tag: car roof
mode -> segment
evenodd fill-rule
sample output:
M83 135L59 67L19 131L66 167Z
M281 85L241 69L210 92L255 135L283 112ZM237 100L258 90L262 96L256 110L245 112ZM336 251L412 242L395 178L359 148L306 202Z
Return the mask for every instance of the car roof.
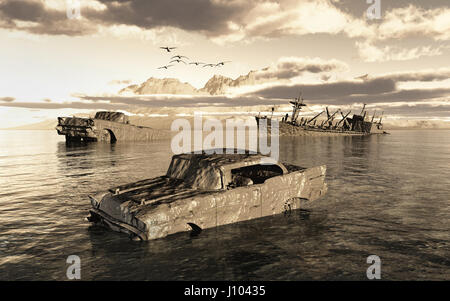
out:
M263 159L271 158L270 157L254 152L248 150L226 149L214 149L212 150L203 150L202 153L190 152L192 153L185 153L173 156L173 158L177 158L191 160L196 161L199 166L209 166L220 167L225 166L252 165L261 164ZM279 164L278 162L274 162L274 164ZM210 154L205 153L209 151ZM214 151L214 153L210 153Z

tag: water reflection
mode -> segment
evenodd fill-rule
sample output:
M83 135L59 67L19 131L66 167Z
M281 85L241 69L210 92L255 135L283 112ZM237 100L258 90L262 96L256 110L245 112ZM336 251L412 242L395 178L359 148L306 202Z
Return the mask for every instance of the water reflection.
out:
M279 215L202 231L198 237L191 238L188 233L180 233L148 243L144 242L125 242L123 235L111 235L111 232L99 227L91 227L89 232L93 253L98 258L102 258L100 262L95 262L96 271L102 271L101 275L94 275L103 279L133 279L148 280L217 279L238 279L242 280L259 279L272 267L291 258L297 260L297 254L302 253L302 249L311 252L314 247L304 244L304 237L315 237L315 246L323 244L323 235L326 231L326 227L320 226L326 218L307 211L296 210L289 216Z

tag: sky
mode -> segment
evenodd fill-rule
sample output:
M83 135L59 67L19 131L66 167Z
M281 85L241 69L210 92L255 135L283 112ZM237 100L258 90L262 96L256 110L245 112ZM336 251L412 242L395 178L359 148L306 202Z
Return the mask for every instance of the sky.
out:
M136 107L155 110L161 107L193 108L203 106L230 107L286 103L301 91L308 104L356 107L366 102L370 110L384 111L389 118L450 120L450 9L448 0L289 0L273 1L221 0L130 0L122 1L100 0L0 0L0 128L29 124L75 113L87 113L102 109L132 112ZM236 78L253 70L257 80L254 84L214 96L147 95L123 96L117 92L130 84L140 84L150 78L175 78L201 89L214 74ZM176 64L168 69L159 69L175 54L187 56L190 60L216 64L221 61L230 61L222 66L208 68L192 65ZM162 46L178 47L169 53Z

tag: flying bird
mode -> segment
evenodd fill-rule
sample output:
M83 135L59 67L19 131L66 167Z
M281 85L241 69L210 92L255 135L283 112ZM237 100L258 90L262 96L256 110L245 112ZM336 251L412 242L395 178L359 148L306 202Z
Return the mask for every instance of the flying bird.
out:
M358 77L353 78L355 79L360 79L364 81L368 79L368 74L363 75Z
M176 58L180 59L184 58L189 59L188 57L180 55L176 55L170 58L172 59Z
M187 64L187 63L180 59L175 59L177 60L173 60L168 63L178 62L177 63L183 62L181 63Z
M167 69L172 66L174 65L164 65L166 66L162 66L156 69Z
M164 49L168 52L172 52L170 51L177 48L178 47L161 47L159 48Z
M198 62L192 62L188 64L195 64L197 66L201 64L205 64L206 63Z
M225 63L228 63L232 61L223 61L218 63L214 66L224 66Z

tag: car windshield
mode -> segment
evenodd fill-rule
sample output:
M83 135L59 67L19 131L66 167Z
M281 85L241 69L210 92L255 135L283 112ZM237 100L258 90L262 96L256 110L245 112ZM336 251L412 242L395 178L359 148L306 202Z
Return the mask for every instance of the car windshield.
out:
M104 120L118 122L126 122L128 119L129 118L122 113L120 112L97 112L94 118Z
M209 166L200 166L196 161L181 157L174 157L170 165L166 175L171 178L183 180L185 183L193 188L199 189L210 190L218 190L223 188L221 175L220 171L216 168Z

